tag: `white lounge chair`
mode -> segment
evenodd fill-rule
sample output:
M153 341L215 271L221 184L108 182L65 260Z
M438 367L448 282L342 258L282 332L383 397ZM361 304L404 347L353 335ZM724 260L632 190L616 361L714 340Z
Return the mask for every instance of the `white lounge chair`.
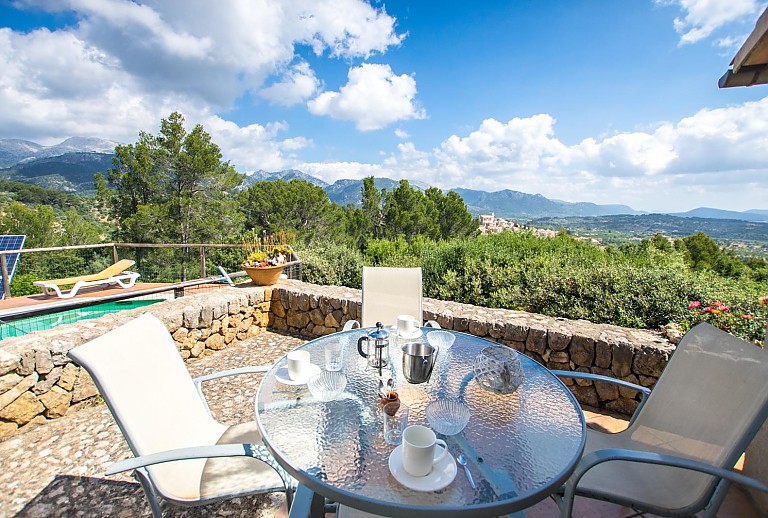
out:
M73 298L81 288L94 286L116 284L123 288L128 288L133 286L140 275L138 273L125 271L135 263L131 260L123 259L98 273L89 275L51 280L35 281L33 284L43 289L44 294L49 295L55 295L61 298ZM61 291L64 286L72 286L68 291Z
M361 322L351 320L345 323L343 329L347 330L359 327L372 327L378 322L388 325L396 323L397 315L409 315L415 317L419 323L423 322L422 295L422 271L421 267L409 268L379 267L363 267L362 278L362 299ZM436 321L429 321L425 324L430 327L440 327Z
M766 485L731 470L768 416L768 351L739 339L706 323L699 323L684 336L652 390L609 377L566 371L552 371L555 375L617 384L640 392L644 397L626 430L611 435L589 429L583 457L564 489L561 511L563 517L571 517L574 495L609 501L661 516L692 516L702 510L704 517L714 517L732 481L768 493Z
M255 421L229 426L219 423L211 414L201 388L202 382L224 376L267 371L270 367L248 367L221 372L192 379L165 325L149 312L141 316L85 344L70 350L68 354L75 362L85 368L93 379L135 457L114 464L106 471L107 475L133 470L134 476L140 481L156 518L162 517L158 496L171 503L182 506L194 506L251 494L284 490L290 506L293 480L272 458L264 446Z

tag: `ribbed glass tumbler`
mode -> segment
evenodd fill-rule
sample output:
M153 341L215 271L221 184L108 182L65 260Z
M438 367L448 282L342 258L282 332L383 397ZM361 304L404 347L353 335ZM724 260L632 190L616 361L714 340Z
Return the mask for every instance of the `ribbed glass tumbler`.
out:
M514 392L524 382L524 372L517 351L506 347L498 346L490 346L484 348L477 356L474 363L474 372L476 381L485 389L497 393L506 394Z

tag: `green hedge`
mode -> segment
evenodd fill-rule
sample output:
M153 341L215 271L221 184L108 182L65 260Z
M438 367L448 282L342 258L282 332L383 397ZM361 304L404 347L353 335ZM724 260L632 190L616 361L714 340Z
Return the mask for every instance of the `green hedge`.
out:
M688 266L682 253L671 249L662 250L648 244L621 250L599 247L563 234L553 238L539 238L528 232L505 232L471 239L436 242L416 239L410 246L404 239L371 241L363 254L334 244L304 249L301 253L305 280L312 283L342 285L359 288L361 267L365 265L390 266L423 266L424 296L493 308L506 308L560 317L639 328L659 328L671 322L682 323L684 328L700 320L708 320L749 340L764 342L768 306L758 304L758 298L766 287L747 276L736 279L723 278L712 272L695 271ZM711 313L695 314L689 307L691 301L721 301L730 306L729 320L713 318Z

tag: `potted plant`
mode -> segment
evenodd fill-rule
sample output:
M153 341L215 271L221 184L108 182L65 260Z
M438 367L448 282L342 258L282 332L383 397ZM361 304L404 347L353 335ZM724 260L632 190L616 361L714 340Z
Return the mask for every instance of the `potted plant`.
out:
M254 250L249 252L242 264L244 270L252 280L254 284L263 286L275 284L283 272L284 268L291 262L293 251L286 245L279 245L263 250Z
M254 283L261 286L271 285L276 283L286 267L298 263L298 258L290 246L286 244L294 238L293 234L288 232L282 232L272 235L258 236L256 229L252 229L243 235L243 248L246 256L241 266Z

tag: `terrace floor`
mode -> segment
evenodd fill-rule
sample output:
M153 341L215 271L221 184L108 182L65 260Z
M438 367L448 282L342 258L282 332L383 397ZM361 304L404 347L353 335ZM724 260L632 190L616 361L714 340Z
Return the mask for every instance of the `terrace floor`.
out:
M130 452L106 407L102 404L83 408L66 416L25 431L0 444L0 517L124 517L151 516L151 511L139 484L126 473L106 478L103 471L114 462L129 457ZM302 339L265 332L249 340L188 364L193 376L241 366L268 364L302 343ZM243 376L210 382L206 391L211 408L222 422L233 423L252 419L253 403L258 380L256 375L248 382ZM283 494L265 495L231 500L198 508L164 507L165 517L228 517L253 516L266 517L286 515ZM577 498L573 516L617 518L648 516L620 506ZM733 485L718 516L725 518L748 518L766 516L765 511L758 512L745 492ZM616 432L627 424L617 417L586 411L589 426ZM529 518L558 517L558 508L552 500L547 499L527 511Z

